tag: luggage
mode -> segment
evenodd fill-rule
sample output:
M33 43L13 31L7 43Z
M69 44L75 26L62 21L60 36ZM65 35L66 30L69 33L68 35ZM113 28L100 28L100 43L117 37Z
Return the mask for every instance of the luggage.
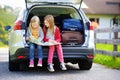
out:
M78 44L81 44L83 40L83 34L82 36L81 32L77 31L63 31L62 34L62 43L63 45L68 44L76 44L74 45Z
M73 30L74 31L81 30L83 26L81 21L78 19L64 19L63 22L63 30Z

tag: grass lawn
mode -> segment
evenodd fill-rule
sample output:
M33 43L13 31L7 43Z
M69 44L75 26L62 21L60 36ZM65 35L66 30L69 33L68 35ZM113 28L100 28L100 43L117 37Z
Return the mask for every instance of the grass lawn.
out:
M113 51L113 45L111 44L96 44L96 49L100 50L104 50ZM120 52L120 45L118 45L118 52Z
M94 62L97 63L104 65L107 67L116 69L120 69L120 58L118 57L114 59L113 57L101 54L95 54Z
M120 57L113 58L112 56L108 56L103 54L95 54L94 62L97 63L104 65L107 67L116 69L120 69ZM96 47L96 49L103 50L113 51L113 45L111 44L97 44ZM118 47L118 52L120 52L120 44Z

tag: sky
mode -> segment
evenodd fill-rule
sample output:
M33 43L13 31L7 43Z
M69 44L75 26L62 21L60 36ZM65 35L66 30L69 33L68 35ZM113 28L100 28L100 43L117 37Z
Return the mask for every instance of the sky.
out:
M0 0L0 4L3 6L4 5L8 5L12 7L13 8L20 7L24 7L25 5L25 4L24 0Z

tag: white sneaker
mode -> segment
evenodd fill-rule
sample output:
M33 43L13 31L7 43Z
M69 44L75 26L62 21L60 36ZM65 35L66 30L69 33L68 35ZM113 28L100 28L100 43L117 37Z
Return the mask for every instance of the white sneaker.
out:
M50 72L54 72L55 71L53 67L53 64L49 64L48 67L47 67Z
M60 68L63 70L67 70L67 69L64 63L62 63L64 62L60 63Z

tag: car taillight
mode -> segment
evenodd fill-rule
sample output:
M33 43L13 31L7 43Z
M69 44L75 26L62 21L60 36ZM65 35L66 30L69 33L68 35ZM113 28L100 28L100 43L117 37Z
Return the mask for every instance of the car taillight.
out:
M88 54L87 57L93 59L94 57L94 55L92 54Z
M91 24L89 29L91 30L94 30L94 28Z
M22 25L22 21L18 20L20 21L15 22L14 26L14 30L20 30Z
M21 55L16 58L21 59L25 58L25 56Z

